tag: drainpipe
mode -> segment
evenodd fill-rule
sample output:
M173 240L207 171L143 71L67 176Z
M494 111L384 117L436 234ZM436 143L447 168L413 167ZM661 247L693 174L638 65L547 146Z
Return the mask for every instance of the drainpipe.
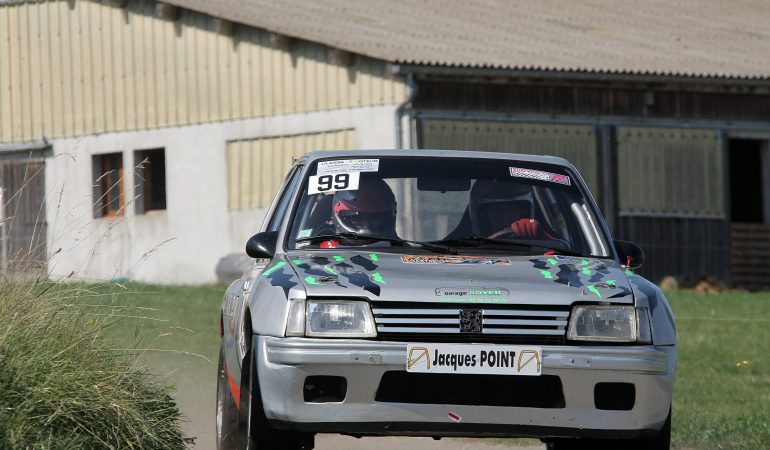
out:
M408 95L404 102L399 105L396 109L395 116L395 148L399 149L403 148L402 125L402 117L407 108L411 108L411 104L415 97L416 97L417 89L414 79L414 73L409 71L406 75L406 82Z
M7 254L6 225L4 209L4 204L5 200L4 195L5 188L2 186L0 186L0 273L5 274L7 271Z

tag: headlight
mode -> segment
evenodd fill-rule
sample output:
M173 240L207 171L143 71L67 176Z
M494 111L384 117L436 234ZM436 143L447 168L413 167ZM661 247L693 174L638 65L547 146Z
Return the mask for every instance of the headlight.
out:
M304 325L304 335L311 337L376 337L376 326L368 303L355 301L329 300L307 300L306 302L292 301L289 306L286 335L291 336L303 335L300 331Z
M572 314L569 324L567 338L571 340L615 342L636 342L638 337L636 309L632 306L613 306L581 305L573 308Z

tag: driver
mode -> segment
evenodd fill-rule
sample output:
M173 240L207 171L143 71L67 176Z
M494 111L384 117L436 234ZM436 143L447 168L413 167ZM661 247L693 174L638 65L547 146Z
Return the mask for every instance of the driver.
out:
M472 229L475 235L484 236L491 238L503 237L507 235L522 239L539 240L554 240L555 238L545 230L543 226L534 218L532 188L528 185L514 182L485 180L477 180L470 192L469 209Z
M396 219L396 205L395 195L385 181L375 178L361 178L358 190L336 191L332 201L333 220L336 233L351 233L383 237L397 238L395 227ZM334 248L341 243L335 239L320 243L321 248Z

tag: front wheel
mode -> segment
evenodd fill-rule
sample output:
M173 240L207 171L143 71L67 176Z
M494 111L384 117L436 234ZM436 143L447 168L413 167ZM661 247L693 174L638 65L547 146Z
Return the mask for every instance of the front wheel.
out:
M237 408L232 393L228 384L228 379L223 344L220 348L218 370L216 408L216 446L217 450L236 450L242 447L238 444L239 432L239 421Z
M245 402L246 407L248 410L246 416L246 450L313 450L313 435L305 433L277 430L271 427L265 414L259 384L257 370L257 341L256 337L252 339L249 361L248 388L245 393L248 397Z

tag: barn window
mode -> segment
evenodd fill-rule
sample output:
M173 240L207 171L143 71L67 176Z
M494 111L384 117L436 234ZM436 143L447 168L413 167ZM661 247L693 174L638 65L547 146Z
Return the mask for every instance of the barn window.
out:
M124 215L124 186L123 177L124 173L122 153L111 153L107 154L94 155L92 159L93 189L93 197L94 217L98 218L102 217L119 216Z
M135 170L135 180L136 214L143 214L149 211L166 209L166 184L165 151L161 147L160 149L141 150L135 152L134 159L136 165Z

